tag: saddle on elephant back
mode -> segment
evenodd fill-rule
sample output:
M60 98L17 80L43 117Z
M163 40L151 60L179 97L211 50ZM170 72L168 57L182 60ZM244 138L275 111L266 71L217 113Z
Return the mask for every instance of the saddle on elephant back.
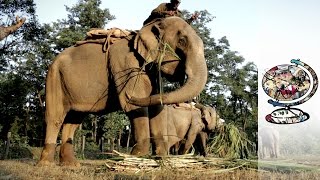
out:
M125 38L131 35L135 35L137 33L136 31L120 29L121 28L114 28L106 29L94 28L89 30L86 34L87 35L85 39L85 40L76 42L76 46L81 45L87 43L93 43L104 44L103 49L103 51L107 52L110 45L123 38Z

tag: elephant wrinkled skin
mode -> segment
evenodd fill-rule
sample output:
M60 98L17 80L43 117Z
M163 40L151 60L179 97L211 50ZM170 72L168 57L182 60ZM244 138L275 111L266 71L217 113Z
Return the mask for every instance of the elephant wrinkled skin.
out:
M150 136L148 106L152 104L167 104L184 102L199 94L204 87L207 79L207 69L205 61L203 43L192 27L179 17L169 17L144 26L138 33L120 40L110 46L108 53L102 51L102 44L88 43L68 48L58 55L49 68L46 81L46 106L45 119L47 124L45 142L39 165L54 163L54 149L58 134L62 126L62 143L60 153L60 164L75 166L79 165L74 155L72 143L75 131L83 119L83 113L92 112L102 112L107 113L119 109L123 109L129 117L131 124L135 145L132 150L132 155L145 155L149 153L150 143ZM186 82L180 89L160 95L155 93L159 75L158 69L162 70L163 75L174 81L182 81L187 76ZM169 52L162 52L168 44L180 58ZM157 68L160 57L162 57L161 66Z
M178 105L165 105L160 113L156 116L151 118L150 123L151 135L153 142L155 154L164 155L168 154L170 147L175 149L175 154L183 154L187 153L190 148L193 144L197 138L199 146L198 152L201 155L206 156L206 144L208 137L208 133L212 131L216 128L221 125L220 117L219 116L214 108L207 106L201 106L201 110L190 105L190 104L182 103ZM185 142L182 143L180 142L185 139Z

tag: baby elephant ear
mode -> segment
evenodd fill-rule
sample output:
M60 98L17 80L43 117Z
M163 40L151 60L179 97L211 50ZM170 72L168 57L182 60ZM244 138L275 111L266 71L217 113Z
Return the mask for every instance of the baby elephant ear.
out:
M160 46L159 41L161 38L162 33L162 29L160 27L160 21L156 21L155 23L152 23L145 26L138 32L135 38L134 45L134 49L136 49L139 54L148 62L151 62L156 60L160 52L159 53L159 48Z
M216 128L216 124L218 119L218 117L217 113L215 109L209 106L206 106L205 110L203 111L205 112L209 115L206 115L205 121L207 122L207 128L210 130L214 130Z
M202 113L202 117L203 123L207 126L211 124L211 115L207 108L205 108L201 111L204 111Z

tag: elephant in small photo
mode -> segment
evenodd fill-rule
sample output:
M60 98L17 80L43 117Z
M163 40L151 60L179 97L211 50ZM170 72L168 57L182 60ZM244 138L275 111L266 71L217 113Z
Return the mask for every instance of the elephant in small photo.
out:
M279 149L279 132L275 129L271 127L263 127L258 130L258 155L260 159L264 159L268 157L271 158L278 158L280 154Z
M106 113L121 109L125 111L129 118L131 123L133 137L135 144L130 154L139 156L149 154L150 147L149 106L154 105L179 103L187 101L200 94L205 86L207 79L207 68L204 56L204 47L201 39L190 25L179 17L169 17L160 19L143 27L137 32L132 31L130 35L115 42L105 50L104 44L90 41L67 48L56 57L49 68L46 80L46 110L45 114L46 128L45 144L38 165L53 164L56 141L60 130L62 127L62 143L60 153L60 161L62 165L80 166L75 157L72 143L75 131L82 122L85 113ZM181 88L167 93L158 93L159 72L171 82L185 82Z
M0 41L4 39L6 37L18 30L24 23L26 19L26 18L19 19L18 15L16 18L16 24L14 24L10 26L6 27L0 26Z
M178 105L165 105L159 116L150 119L151 137L153 141L153 148L156 154L165 155L169 153L170 149L172 146L174 150L173 154L183 154L187 153L197 138L199 142L198 143L200 146L198 150L200 154L206 156L206 144L208 137L208 133L212 131L220 125L221 125L221 120L219 116L214 108L208 106L204 106L200 104L196 104L196 107L186 103L181 103ZM180 142L183 140L185 142Z

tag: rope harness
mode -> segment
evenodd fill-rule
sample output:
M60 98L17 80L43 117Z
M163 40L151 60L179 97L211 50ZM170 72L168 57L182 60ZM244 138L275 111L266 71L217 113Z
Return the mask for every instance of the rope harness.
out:
M131 35L135 35L137 31L125 30L118 28L112 28L110 29L92 29L86 33L87 36L85 40L76 42L76 46L79 46L88 43L92 43L103 44L103 50L104 52L108 52L109 49L111 44L113 44L118 41Z
M129 30L125 30L118 28L102 29L98 28L94 28L87 32L85 40L79 41L76 42L75 46L78 46L89 43L103 44L103 46L102 51L106 53L106 59L108 56L108 54L110 46L120 40L125 38L129 41L131 40L133 36L136 36L138 32L136 31ZM151 63L155 63L158 67L159 79L158 84L159 82L159 90L161 105L162 103L163 85L161 71L161 64L165 58L166 55L170 55L177 58L179 60L180 60L179 56L175 53L175 51L168 43L164 42L158 37L159 44L158 44L157 48L150 50L149 49L148 55L143 64L140 68L140 71L138 74L139 77L140 72L144 71L147 64ZM149 61L147 60L150 55L151 57L151 53L158 53L157 59ZM136 82L139 79L137 78ZM135 88L131 90L133 91Z

